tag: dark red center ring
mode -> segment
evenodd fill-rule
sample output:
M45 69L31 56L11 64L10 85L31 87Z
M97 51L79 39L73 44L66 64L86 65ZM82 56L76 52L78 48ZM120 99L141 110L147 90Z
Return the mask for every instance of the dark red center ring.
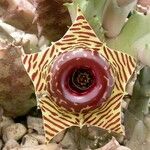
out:
M80 48L77 48L72 51L65 52L59 55L54 61L51 70L51 79L49 85L50 83L50 88L49 90L50 94L59 106L63 107L70 111L79 112L86 112L90 110L92 110L100 106L110 95L112 91L114 84L114 79L111 73L110 68L111 70L110 64L106 59L97 52Z

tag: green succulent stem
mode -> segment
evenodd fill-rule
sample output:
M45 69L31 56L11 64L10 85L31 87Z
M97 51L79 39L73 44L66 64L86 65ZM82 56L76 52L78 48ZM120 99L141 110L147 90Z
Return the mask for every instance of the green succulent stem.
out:
M134 8L137 2L137 0L133 0L129 2L130 1L126 1L126 5L124 2L124 4L120 1L115 0L111 1L107 8L105 13L103 17L103 27L106 31L106 34L105 35L109 38L115 38L120 33L122 29L125 24L128 14L132 11L133 11Z

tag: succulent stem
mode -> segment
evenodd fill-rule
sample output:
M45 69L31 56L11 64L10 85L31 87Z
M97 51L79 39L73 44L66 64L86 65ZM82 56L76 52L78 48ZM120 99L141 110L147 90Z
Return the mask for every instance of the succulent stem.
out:
M117 3L117 1L115 0L110 2L109 6L108 6L103 18L103 27L106 31L106 34L105 34L108 38L112 38L117 36L120 32L125 23L127 17L130 11L132 11L137 2L137 0L132 0L129 4L125 5L122 4L124 3Z

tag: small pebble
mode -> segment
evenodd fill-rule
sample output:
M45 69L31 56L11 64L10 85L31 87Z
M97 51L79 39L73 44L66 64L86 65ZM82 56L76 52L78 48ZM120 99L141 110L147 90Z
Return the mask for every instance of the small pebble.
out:
M20 123L16 123L12 124L8 126L7 127L2 129L3 137L2 135L4 142L6 142L10 139L13 139L17 141L18 140L22 138L23 136L27 131L26 127L22 124Z
M34 130L32 129L28 129L28 131L27 131L29 134L34 132Z
M16 140L12 139L11 139L7 141L3 149L1 150L12 150L14 148L18 148L19 146L18 142Z
M32 133L31 136L35 138L38 142L40 144L45 144L45 136L44 135L40 135L36 133Z
M62 149L59 145L52 143L50 144L44 145L32 146L26 147L26 146L24 147L14 148L10 150L62 150Z
M2 121L0 121L0 134L1 136L2 128L3 128L8 126L14 123L13 119L9 117L2 116Z
M132 150L124 146L120 146L115 150Z
M28 134L26 135L22 138L21 146L37 146L38 144L38 143L37 139L32 136L33 135Z
M39 135L40 134L43 134L44 136L43 122L42 118L32 117L33 116L28 116L27 119L27 124L29 129L33 129L37 131Z

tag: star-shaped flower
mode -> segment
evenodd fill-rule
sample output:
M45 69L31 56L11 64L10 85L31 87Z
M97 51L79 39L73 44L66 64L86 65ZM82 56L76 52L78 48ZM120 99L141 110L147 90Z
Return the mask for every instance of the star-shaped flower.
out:
M47 50L32 54L23 54L22 60L26 70L34 84L36 96L43 114L44 128L47 143L56 135L63 130L72 126L77 126L81 127L85 125L89 125L94 126L114 132L124 134L121 122L121 104L123 96L126 94L125 89L127 83L134 71L136 66L136 62L134 58L124 53L108 48L105 43L102 43L98 38L79 9L78 10L77 16L75 21L64 36L58 41L52 44Z

